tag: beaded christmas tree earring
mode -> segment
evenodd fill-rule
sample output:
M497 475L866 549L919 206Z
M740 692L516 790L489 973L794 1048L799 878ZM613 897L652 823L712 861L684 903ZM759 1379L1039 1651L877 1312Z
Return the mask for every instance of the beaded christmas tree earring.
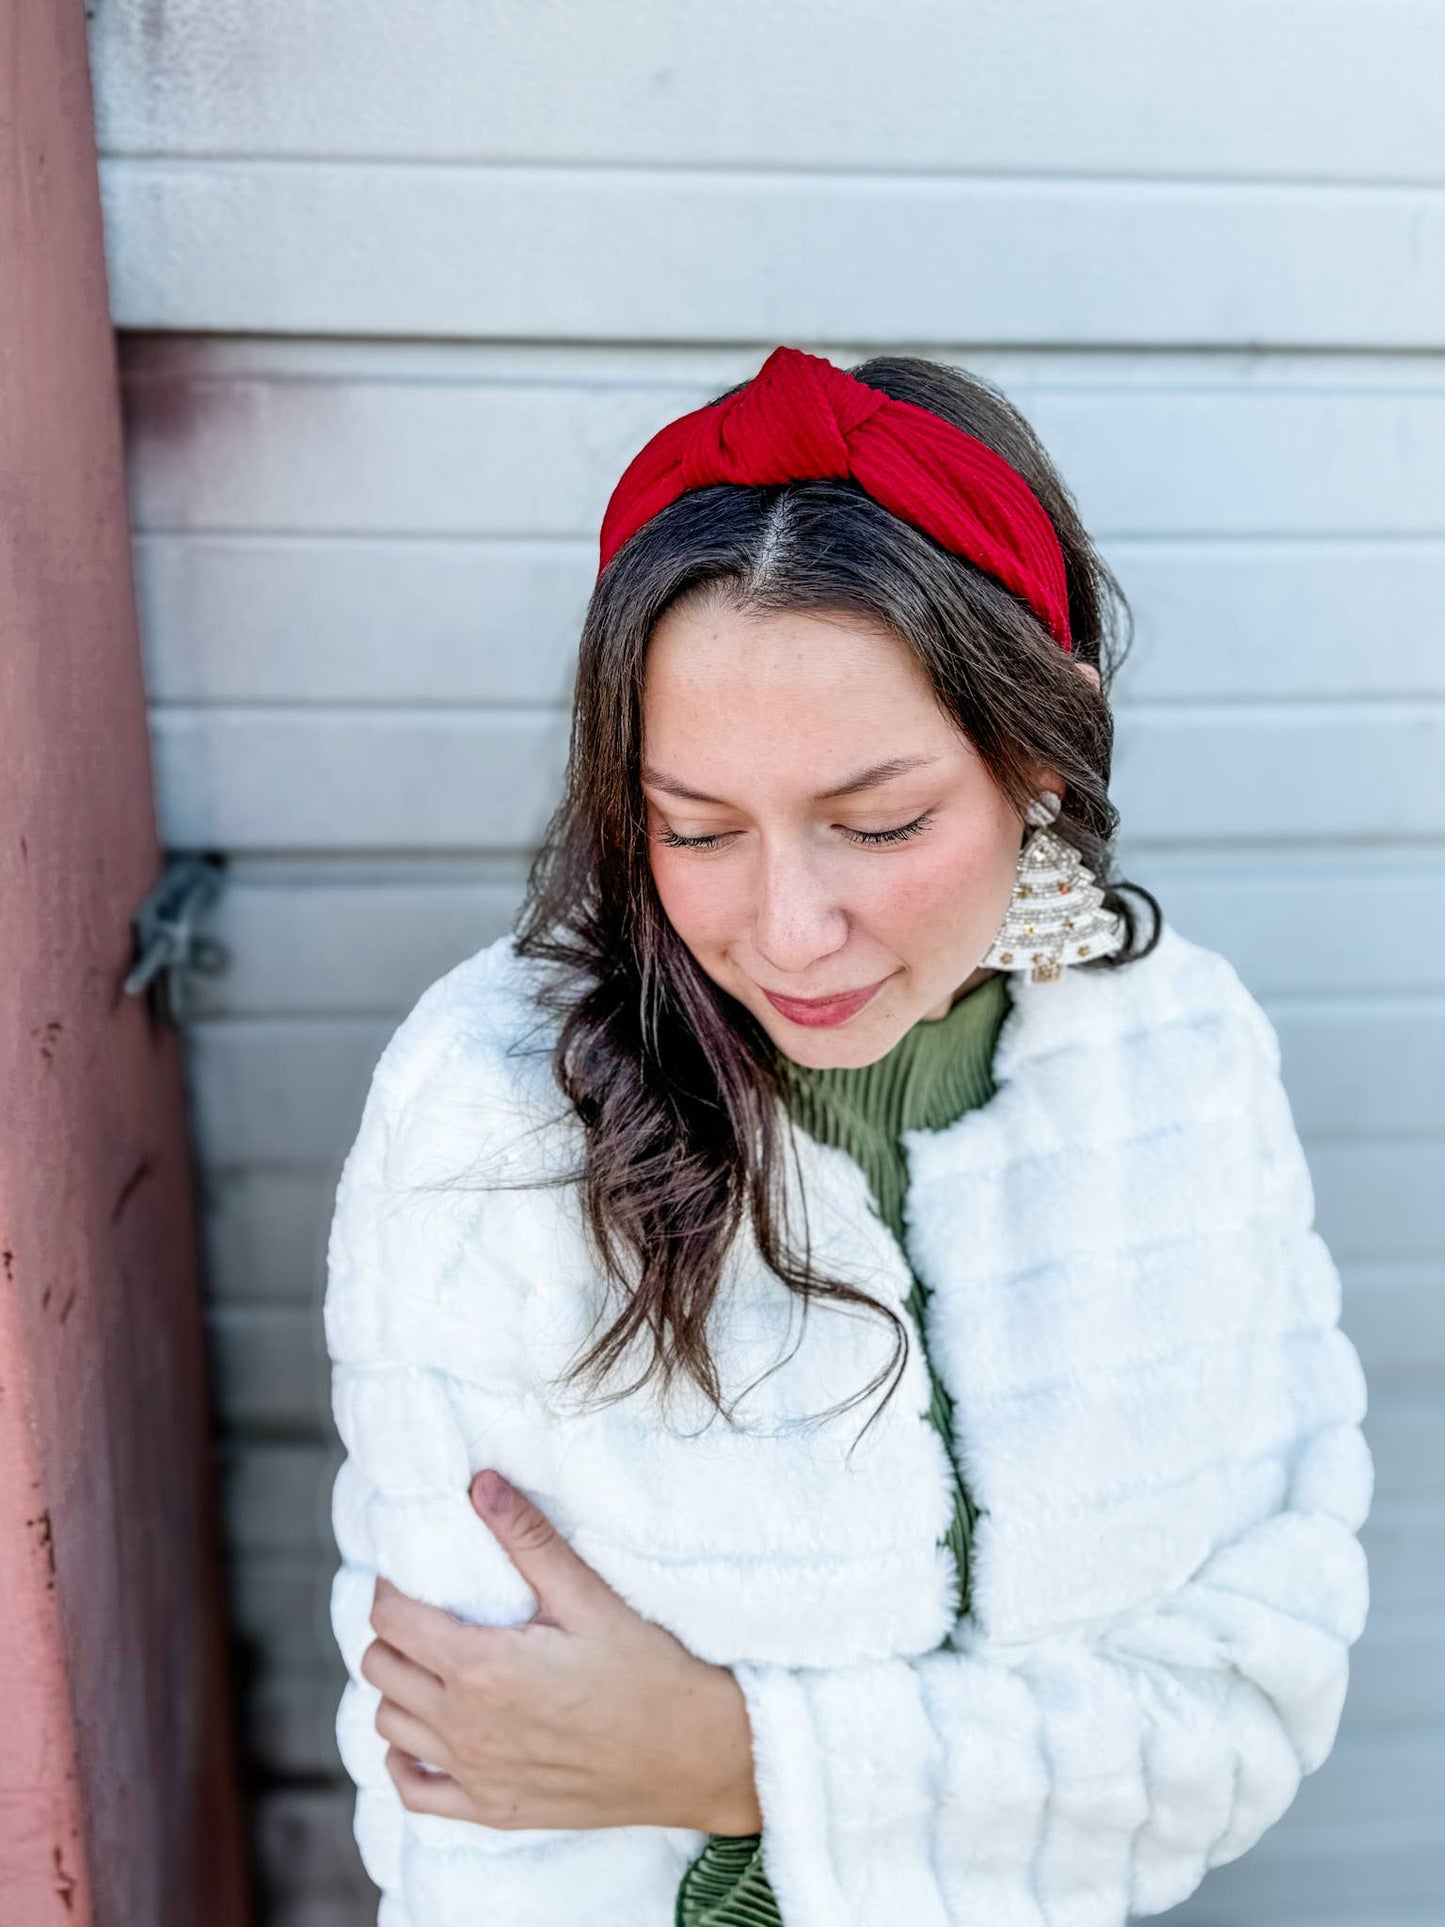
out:
M1102 889L1075 847L1048 828L1063 807L1058 794L1043 790L1028 804L1024 820L1035 827L1021 847L1012 896L999 929L981 965L1006 970L1030 970L1034 982L1057 980L1066 966L1117 951L1128 936L1123 919L1104 908Z

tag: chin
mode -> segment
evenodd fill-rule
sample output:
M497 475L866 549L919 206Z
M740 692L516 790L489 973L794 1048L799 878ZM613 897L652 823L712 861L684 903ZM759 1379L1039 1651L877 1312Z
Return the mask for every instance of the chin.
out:
M807 1034L808 1044L800 1048L793 1048L776 1037L774 1041L794 1060L811 1068L861 1068L883 1057L903 1035L912 1022L911 1018L903 1022L895 1020L866 1032L849 1030L845 1025L834 1029L820 1029Z

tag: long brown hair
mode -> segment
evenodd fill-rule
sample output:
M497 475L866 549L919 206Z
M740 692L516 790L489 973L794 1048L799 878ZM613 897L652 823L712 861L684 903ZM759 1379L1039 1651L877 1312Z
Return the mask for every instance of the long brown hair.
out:
M1118 817L1107 791L1114 732L1107 693L1133 633L1123 592L1086 535L1071 497L1031 427L996 387L972 373L913 357L885 355L852 370L861 382L932 411L987 443L1025 476L1053 521L1066 559L1074 657L1100 669L1097 693L1022 600L845 481L807 480L772 486L714 485L685 494L648 522L615 557L594 587L581 635L564 792L532 865L513 935L518 953L555 965L537 1000L558 1021L551 1068L585 1131L578 1185L587 1234L611 1286L615 1316L564 1375L610 1403L656 1379L663 1394L683 1374L726 1416L731 1409L708 1339L725 1253L746 1217L765 1263L800 1300L866 1307L895 1326L892 1360L836 1412L879 1389L890 1398L906 1362L907 1328L891 1309L845 1281L820 1274L785 1239L779 1207L782 1153L791 1142L775 1046L753 1015L706 976L664 916L650 872L640 771L643 671L654 625L682 598L723 597L743 612L849 611L880 619L915 653L941 704L977 749L996 782L1022 812L1041 762L1067 784L1054 829L1078 848L1128 928L1123 950L1072 969L1116 969L1154 947L1163 918L1150 892L1109 876ZM642 1365L624 1385L602 1389L638 1346Z

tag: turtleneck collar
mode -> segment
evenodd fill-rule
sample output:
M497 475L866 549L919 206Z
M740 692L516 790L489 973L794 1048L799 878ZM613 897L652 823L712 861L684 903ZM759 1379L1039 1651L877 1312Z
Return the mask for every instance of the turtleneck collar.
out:
M938 1130L993 1096L992 1058L999 1029L1011 1006L1006 975L999 971L960 996L941 1018L919 1018L883 1056L866 1066L810 1068L779 1054L790 1115L814 1138L847 1149L867 1171L885 1220L901 1235L902 1201L908 1175L899 1136L904 1130Z

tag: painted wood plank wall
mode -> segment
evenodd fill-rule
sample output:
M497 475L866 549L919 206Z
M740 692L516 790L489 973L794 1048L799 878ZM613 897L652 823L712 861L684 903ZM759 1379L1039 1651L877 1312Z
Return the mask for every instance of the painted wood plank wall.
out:
M340 1677L326 1618L333 1438L319 1312L330 1198L378 1049L421 988L506 927L561 767L573 653L607 489L651 428L750 372L777 339L852 360L891 347L959 361L1003 383L1042 431L1132 599L1137 641L1116 688L1123 869L1153 887L1180 928L1229 954L1279 1026L1291 1094L1369 1381L1380 1494L1368 1530L1374 1602L1335 1753L1270 1837L1179 1911L1192 1927L1425 1927L1445 1893L1437 1797L1445 1759L1445 703L1445 13L1430 0L976 1L966 9L860 0L719 8L692 0L385 0L100 0L90 18L113 317L121 333L136 566L162 827L169 848L224 851L230 883L211 920L233 964L198 992L187 1035L208 1238L208 1308L228 1493L238 1657L245 1670L272 1927L356 1927L374 1917L331 1730Z

